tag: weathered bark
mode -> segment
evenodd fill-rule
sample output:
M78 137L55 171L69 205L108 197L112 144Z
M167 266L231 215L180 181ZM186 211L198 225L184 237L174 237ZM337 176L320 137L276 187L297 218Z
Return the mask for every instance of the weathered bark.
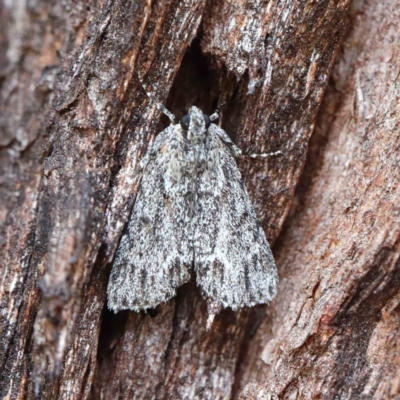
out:
M228 398L242 396L250 398L264 392L297 397L351 398L351 393L368 398L394 398L400 391L396 378L400 356L397 344L400 276L397 262L399 229L397 202L399 171L398 90L396 84L400 63L396 47L400 31L397 1L386 1L385 5L362 3L352 9L352 27L339 56L310 147L307 164L296 192L318 111L337 49L345 32L349 1L239 2L217 1L148 1L59 2L19 0L2 4L0 36L5 51L1 55L1 134L0 138L2 249L0 392L4 398L78 399L153 398ZM284 156L266 161L243 160L239 165L258 214L272 243L287 221L274 249L281 279L277 300L268 307L261 306L234 313L227 309L217 317L210 333L205 332L206 306L193 282L182 287L175 299L147 314L130 312L110 313L106 307L106 285L116 246L135 199L137 182L132 179L136 166L164 122L142 86L177 115L194 103L210 114L219 104L222 111L220 122L242 148L259 152L282 149Z
M243 398L256 398L263 393L277 393L283 398L376 399L398 399L400 395L400 269L399 252L400 216L399 212L400 148L399 108L400 40L400 3L391 1L369 2L354 5L351 14L352 27L345 41L332 73L332 79L324 98L310 146L307 162L298 186L291 211L275 251L281 278L279 293L251 344L242 365L242 382L264 383L247 386Z

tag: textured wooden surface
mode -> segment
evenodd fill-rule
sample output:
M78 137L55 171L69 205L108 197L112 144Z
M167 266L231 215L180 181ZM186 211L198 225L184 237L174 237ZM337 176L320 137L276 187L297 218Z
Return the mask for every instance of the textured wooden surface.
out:
M1 2L0 41L4 50L0 55L0 138L1 306L0 391L3 398L79 399L152 398L223 399L256 396L262 392L298 397L351 398L351 392L366 398L397 398L399 355L397 342L399 318L398 213L399 146L398 117L398 2L355 2L351 8L349 33L340 51L309 148L309 141L337 51L347 26L348 1L244 2L206 1L47 1L23 2ZM205 333L206 307L193 283L183 286L174 300L145 315L126 311L115 315L106 310L105 294L112 258L135 197L137 183L132 178L137 165L156 133L166 124L142 86L179 117L193 103L209 114L218 106L221 111L220 123L241 147L254 152L282 150L284 156L266 161L244 160L239 164L256 209L271 242L278 238L274 249L281 278L278 297L270 307L261 306L235 313L225 310L217 317L210 333Z
M399 84L400 62L399 42L400 16L398 3L387 1L379 4L372 1L353 5L351 12L351 29L341 47L320 112L308 154L308 158L294 200L292 209L276 248L276 255L281 277L279 293L250 346L242 367L242 382L262 382L265 387L255 393L274 392L285 398L396 399L400 396L399 372L400 296L399 234L400 230L399 187L400 171ZM253 386L247 386L245 399L255 398Z

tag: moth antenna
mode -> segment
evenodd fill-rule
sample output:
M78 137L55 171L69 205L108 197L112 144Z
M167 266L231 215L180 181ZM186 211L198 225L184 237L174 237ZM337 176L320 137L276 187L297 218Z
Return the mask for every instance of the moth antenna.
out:
M210 116L209 117L209 118L211 122L217 120L219 117L218 110L217 110Z
M159 102L156 102L156 105L159 110L165 115L168 117L171 123L172 124L176 124L176 119L175 115L171 113L168 109Z
M253 153L243 153L243 156L246 156L252 158L264 158L276 156L282 155L283 153L282 151L278 150L279 151L268 153L263 153L259 154Z
M158 99L158 98L151 93L147 91L147 90L141 77L139 73L137 73L138 79L140 83L143 90L149 99L154 102L156 106L163 114L167 116L171 123L172 124L176 124L176 119L175 115L170 112Z

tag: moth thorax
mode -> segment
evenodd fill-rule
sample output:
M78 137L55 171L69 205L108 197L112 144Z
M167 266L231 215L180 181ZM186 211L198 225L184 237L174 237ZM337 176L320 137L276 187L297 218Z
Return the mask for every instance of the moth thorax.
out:
M199 108L193 106L189 109L189 113L182 117L180 124L185 138L192 142L198 143L202 142L206 135L209 127L211 123L210 118L202 112Z

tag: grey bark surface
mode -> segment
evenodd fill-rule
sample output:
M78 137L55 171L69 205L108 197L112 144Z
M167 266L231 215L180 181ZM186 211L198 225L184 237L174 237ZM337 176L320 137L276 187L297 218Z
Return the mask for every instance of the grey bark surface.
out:
M398 102L400 2L354 2L348 19L349 1L174 1L2 1L0 18L0 138L1 197L0 208L1 261L0 310L0 397L7 399L198 399L260 398L268 393L287 398L395 398L399 395L399 286L399 151ZM154 136L167 124L146 90L180 117L191 104L210 114L219 106L221 125L241 148L254 152L283 151L282 157L265 160L241 160L239 166L257 213L273 246L281 282L273 304L234 312L226 309L217 316L210 332L206 332L207 306L193 283L182 286L176 298L146 314L131 312L110 313L106 307L106 286L117 244L133 205L139 184L132 177ZM346 39L337 52L348 27Z

